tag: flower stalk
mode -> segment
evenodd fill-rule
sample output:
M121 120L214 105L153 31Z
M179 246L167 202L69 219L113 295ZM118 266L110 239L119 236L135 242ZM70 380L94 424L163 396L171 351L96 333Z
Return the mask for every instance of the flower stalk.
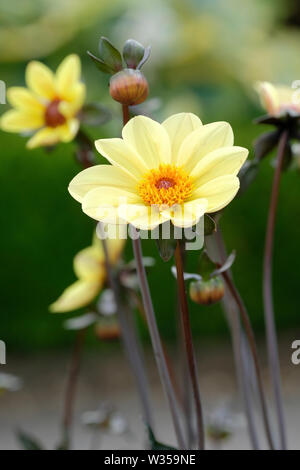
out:
M142 405L145 423L152 429L154 427L151 402L149 394L149 386L144 362L142 358L142 353L137 334L132 319L129 318L128 313L121 299L120 291L112 270L109 259L109 256L105 239L103 237L102 241L105 258L105 262L108 279L111 288L114 294L115 300L117 307L117 312L120 323L123 341L125 350L135 378Z
M76 333L75 342L73 348L71 359L70 368L67 380L64 403L63 416L63 424L62 422L63 433L62 440L60 444L60 448L69 449L70 447L72 420L73 422L73 411L80 366L80 361L82 353L85 338L86 334L86 328L80 330Z
M200 397L199 385L198 381L195 356L193 345L187 298L185 288L181 247L180 241L178 239L175 254L175 259L177 274L178 291L180 304L181 317L181 321L183 329L183 335L190 377L195 405L196 413L198 436L198 448L203 451L205 442L204 429L202 407Z
M137 266L137 274L139 279L139 283L142 295L147 321L155 357L159 373L164 390L168 400L173 421L175 432L180 449L185 449L185 444L181 428L176 397L174 391L168 367L166 361L157 325L148 283L145 270L143 263L141 242L140 238L133 239L133 248Z
M249 353L247 344L243 345L246 341L241 327L238 308L231 294L227 291L222 301L223 306L229 327L232 343L235 364L238 384L241 391L242 399L244 404L250 441L254 450L259 450L259 441L253 415L253 404L251 398L251 379L249 376L249 368L248 364L249 360L247 356ZM227 257L223 237L219 226L217 232L206 238L206 247L212 258L223 264ZM255 380L255 385L258 383Z
M255 339L254 335L248 314L245 306L242 299L233 282L230 276L226 270L222 274L227 286L233 297L239 309L242 321L243 322L253 360L257 378L259 395L260 399L263 417L264 425L268 442L271 450L275 450L272 434L269 422L269 418L265 395L263 385L261 370L259 362Z
M266 327L267 343L270 371L275 400L280 439L280 444L283 451L287 448L286 440L286 436L282 396L280 374L280 367L278 353L278 348L274 312L272 290L272 258L274 239L274 233L277 207L278 203L279 189L281 175L285 153L287 147L289 134L287 129L282 132L279 143L278 152L271 196L267 226L266 235L264 259L263 278L263 288L264 308Z
M145 269L143 263L143 259L141 241L139 237L132 240L134 254L137 267L137 272L148 326L153 348L160 377L164 390L168 400L178 444L181 449L186 448L183 435L181 428L176 397L173 387L168 366L165 357L160 336L157 325L153 306ZM122 104L123 124L124 125L130 120L129 106Z

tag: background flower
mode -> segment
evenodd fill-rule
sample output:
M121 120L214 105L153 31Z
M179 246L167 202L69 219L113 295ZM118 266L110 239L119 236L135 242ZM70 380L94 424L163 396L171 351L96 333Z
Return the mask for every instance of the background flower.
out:
M7 96L10 103L15 109L6 112L1 118L0 125L3 130L10 132L35 133L27 143L28 148L53 145L60 141L69 142L74 138L79 128L79 122L77 115L84 102L85 94L85 86L80 81L81 68L79 56L72 54L65 58L59 66L55 74L46 66L40 62L34 61L30 62L26 69L26 81L28 88L20 87L12 87L8 89Z
M104 254L102 242L95 233L93 238L93 242L91 246L80 251L74 258L74 271L78 279L76 282L64 290L60 297L49 307L50 311L55 313L60 312L65 312L77 309L89 305L101 290L106 280L107 275L106 271ZM107 227L108 238L106 240L110 264L115 265L118 261L125 244L125 240L122 236L122 232L118 231L114 232L114 227ZM109 235L117 234L117 238L110 238Z
M264 109L271 115L275 116L279 116L287 113L293 115L300 114L300 107L299 92L294 88L282 85L275 85L271 83L267 82L258 82L256 85L256 89L259 95L261 103Z

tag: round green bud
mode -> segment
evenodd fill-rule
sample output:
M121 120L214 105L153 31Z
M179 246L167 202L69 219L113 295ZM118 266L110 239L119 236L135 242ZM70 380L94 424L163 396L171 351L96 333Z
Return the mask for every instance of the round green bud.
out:
M189 289L190 298L195 302L199 304L205 305L209 305L215 303L219 301L223 298L224 294L224 284L222 279L220 276L216 276L208 280L202 280L191 282Z

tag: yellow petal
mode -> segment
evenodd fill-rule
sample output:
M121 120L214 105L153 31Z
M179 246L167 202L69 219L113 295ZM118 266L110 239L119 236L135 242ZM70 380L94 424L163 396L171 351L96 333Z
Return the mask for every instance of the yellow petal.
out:
M136 187L136 180L119 168L108 165L98 165L82 171L73 178L68 188L70 193L77 201L81 202L84 196L93 189L103 186L115 186L130 191L134 191Z
M259 95L262 106L268 113L272 115L276 114L279 110L280 103L279 101L279 97L275 86L268 82L258 82L255 86L256 89Z
M54 313L61 313L71 311L89 305L100 291L102 286L100 282L94 281L87 281L79 280L64 290L64 291L57 301L50 305L49 310Z
M135 149L135 150L143 160L148 169L157 168L160 163L171 163L171 149L170 140L167 132L163 126L150 118L143 116L136 116L129 121L124 127L122 133L123 138L128 145Z
M21 109L25 111L30 112L30 111L44 113L45 107L37 98L31 91L24 87L12 87L7 90L7 96L9 103L13 106Z
M208 202L208 206L206 212L215 212L222 209L224 207L233 199L237 192L239 188L239 179L235 176L229 175L221 176L210 181L199 188L193 192L193 200L200 198L205 198Z
M44 121L43 117L40 113L32 112L26 112L22 110L15 110L13 109L8 111L2 115L0 123L2 130L9 132L22 132L34 130L39 128L44 125Z
M60 141L67 143L74 139L79 129L80 124L79 120L74 118L75 119L70 119L66 121L66 123L56 128L56 131Z
M184 228L191 227L195 225L199 220L203 216L207 209L208 203L207 199L200 198L180 205L173 206L171 209L171 217L172 223L176 226Z
M276 86L276 90L278 97L280 107L291 107L296 105L298 101L293 100L295 92L294 88L287 87L289 86L279 85L281 86Z
M79 279L92 280L102 280L105 276L105 271L103 265L104 257L102 251L98 249L94 246L90 246L80 251L74 258L74 271L76 275Z
M74 104L74 107L77 107L77 110L81 108L84 102L86 95L86 87L84 83L78 82L72 88L71 92L69 96L70 101Z
M88 215L96 220L117 224L122 222L119 215L127 204L141 203L140 197L136 194L119 188L107 186L102 186L89 191L82 200L82 210Z
M34 136L27 142L27 148L32 149L41 146L49 146L54 145L59 142L59 136L57 132L56 128L46 127L36 132Z
M40 62L32 61L28 65L26 69L26 82L29 88L41 97L51 100L55 98L57 94L55 87L54 76L53 72L45 65Z
M176 164L179 149L184 139L191 133L196 129L202 126L202 122L195 114L191 113L179 113L171 116L162 123L162 125L166 130L169 136L170 142L171 142L172 162Z
M135 227L141 230L152 230L162 223L169 219L169 216L165 217L159 210L158 206L146 206L141 203L139 204L129 204L120 208L119 209L119 215L121 219L126 221Z
M59 111L67 118L73 118L78 112L82 107L84 102L85 96L85 86L81 83L77 83L73 88L71 93L70 91L69 101L61 101L59 104Z
M95 146L99 153L103 155L107 160L115 166L121 168L128 173L137 179L137 180L143 175L147 172L148 168L143 160L136 152L136 151L120 138L113 138L111 139L100 139L95 142Z
M195 182L194 183L195 187L202 185L215 178L226 175L237 175L241 167L245 161L248 155L248 150L241 147L235 146L233 147L224 147L216 150L203 157L191 173L191 177L193 177Z
M71 54L64 59L58 67L56 73L55 81L57 90L60 97L68 99L69 93L72 92L72 87L79 81L81 72L81 67L80 60L79 56L75 54Z
M117 238L115 239L111 238L107 239L107 245L110 263L113 265L116 264L119 259L124 248L126 243L126 239ZM122 225L118 227L121 227L126 229L126 226Z
M212 151L225 146L233 146L233 133L230 125L225 122L217 122L205 125L197 129L187 136L183 142L179 150L177 163L184 166L184 169L189 172L198 164L199 160Z

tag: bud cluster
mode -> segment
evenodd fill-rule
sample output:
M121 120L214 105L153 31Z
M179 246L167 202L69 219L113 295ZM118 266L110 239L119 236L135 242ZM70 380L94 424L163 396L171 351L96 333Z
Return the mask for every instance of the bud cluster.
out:
M110 93L113 99L124 105L130 106L139 104L145 101L149 92L149 88L147 80L140 70L142 66L148 59L150 55L150 47L146 48L138 42L132 39L126 41L123 48L122 54L113 46L107 38L101 37L99 45L99 58L88 52L88 54L98 68L103 72L111 75L109 87Z
M215 276L210 279L206 280L200 280L191 282L189 291L191 299L195 302L199 304L208 305L215 303L222 299L224 295L224 284L222 278L219 276Z
M191 300L198 304L209 305L217 302L221 300L225 293L225 286L223 280L222 273L231 268L235 258L235 252L231 253L222 265L216 263L210 258L204 249L199 260L198 273L193 274L185 273L185 279L193 279L189 287L189 293Z

